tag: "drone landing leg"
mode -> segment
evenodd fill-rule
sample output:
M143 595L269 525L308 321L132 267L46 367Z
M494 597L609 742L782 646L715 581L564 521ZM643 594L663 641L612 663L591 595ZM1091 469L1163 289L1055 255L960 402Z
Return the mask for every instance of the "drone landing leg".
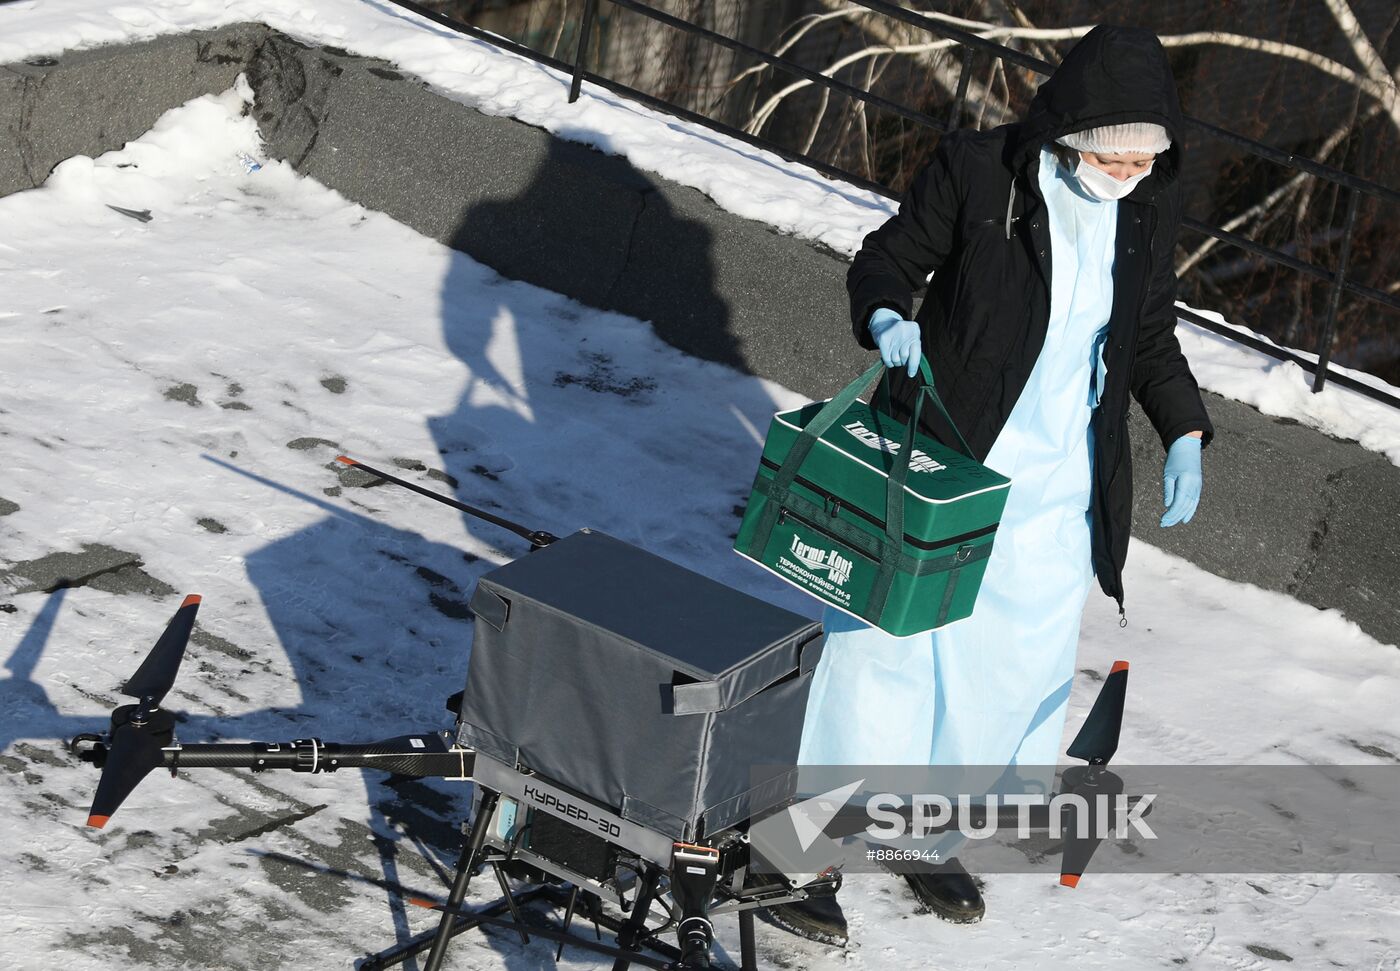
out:
M524 929L525 925L516 906L514 896L511 891L500 863L492 863L492 868L508 907L511 919L519 925L518 930L522 945L528 945L530 941L528 934Z
M356 965L359 971L380 971L403 964L410 958L428 951L435 940L437 933L436 929L430 932L418 935L406 942L384 951L369 956ZM456 915L451 932L451 938L477 927L488 920L500 917L508 911L505 901L497 901L475 911L471 916ZM523 903L545 896L535 890L528 890L516 898Z
M755 918L753 910L740 910L738 914L740 941L741 967L742 971L757 971L755 933Z
M568 901L562 927L564 932L569 933L579 894L579 888L575 885L570 888ZM556 963L562 960L564 943L560 941L557 948L555 957Z
M616 934L618 946L624 950L635 952L640 951L646 938L645 927L651 905L661 874L659 869L653 865L648 865L642 880L638 887L631 913ZM612 971L628 971L631 961L625 957L618 957L615 961Z
M472 865L483 844L500 795L492 790L483 789L477 813L461 856L447 902L449 908L459 908L464 903L471 875ZM423 971L440 971L441 966L457 920L456 915L444 912Z

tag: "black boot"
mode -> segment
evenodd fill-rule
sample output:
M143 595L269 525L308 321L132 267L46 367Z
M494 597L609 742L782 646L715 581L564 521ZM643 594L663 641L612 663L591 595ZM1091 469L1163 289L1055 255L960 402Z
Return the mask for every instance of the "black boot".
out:
M800 901L759 908L756 913L759 919L803 938L825 944L844 947L847 942L848 929L845 916L834 894L808 897Z
M981 920L985 912L985 904L976 883L955 857L936 867L902 874L920 904L942 919L957 923L971 923Z

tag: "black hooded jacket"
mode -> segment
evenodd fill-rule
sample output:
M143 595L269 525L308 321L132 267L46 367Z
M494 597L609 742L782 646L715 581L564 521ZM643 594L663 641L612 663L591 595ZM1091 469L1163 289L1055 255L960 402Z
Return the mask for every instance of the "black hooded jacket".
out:
M1093 565L1103 591L1123 604L1121 576L1130 532L1132 505L1131 458L1127 440L1128 393L1135 395L1166 446L1187 432L1202 431L1207 442L1214 433L1195 381L1175 337L1173 252L1181 219L1181 115L1174 83L1161 42L1145 29L1098 26L1083 38L1036 93L1025 120L986 131L957 131L943 136L929 164L915 177L896 215L866 237L847 277L855 339L866 349L875 347L867 326L871 311L886 306L917 322L940 396L977 457L984 460L1026 384L1045 341L1050 309L1051 244L1047 213L1037 182L1041 148L1063 134L1106 125L1136 121L1160 123L1171 134L1172 146L1156 158L1150 175L1119 203L1113 273L1113 299L1104 354L1107 373L1100 404L1094 413L1094 489L1091 501ZM905 415L917 385L899 369L892 376L892 411ZM924 414L924 430L950 445L956 441L938 416ZM917 317L910 318L913 293L933 273Z

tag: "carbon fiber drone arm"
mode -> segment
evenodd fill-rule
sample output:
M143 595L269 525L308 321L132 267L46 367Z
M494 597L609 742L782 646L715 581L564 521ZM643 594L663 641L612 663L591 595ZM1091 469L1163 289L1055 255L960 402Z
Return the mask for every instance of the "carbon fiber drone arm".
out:
M281 743L238 743L173 745L163 749L164 765L172 770L209 767L249 768L255 771L278 769L312 773L337 771L342 768L372 769L407 776L470 780L474 762L474 751L450 745L442 735L436 733L402 736L360 745L326 742L313 738Z

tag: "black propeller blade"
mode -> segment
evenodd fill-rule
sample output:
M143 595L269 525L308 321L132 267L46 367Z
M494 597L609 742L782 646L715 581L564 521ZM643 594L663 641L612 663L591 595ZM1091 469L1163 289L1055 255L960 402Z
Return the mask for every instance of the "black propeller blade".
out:
M1122 781L1114 773L1102 771L1116 752L1120 736L1125 702L1129 662L1120 660L1114 663L1082 727L1067 751L1068 756L1089 762L1088 766L1069 769L1062 776L1063 791L1084 796L1088 807L1087 813L1072 801L1064 807L1061 821L1064 844L1060 884L1075 888L1099 844L1100 815L1104 810L1103 798L1112 799L1123 791Z
M113 715L109 748L88 819L88 826L101 829L135 787L154 769L161 767L163 760L162 748L172 743L174 720L169 712L161 710L153 711L140 725L131 719L139 715L140 709L136 704L118 707Z
M1092 765L1106 765L1115 753L1119 741L1125 702L1126 687L1129 665L1127 661L1120 660L1115 662L1088 716L1067 753L1070 757L1084 760Z
M188 595L135 674L124 686L123 693L139 699L139 704L120 706L113 712L108 748L87 825L97 828L103 828L111 816L146 775L163 764L162 749L173 741L174 717L158 707L173 685L190 636L201 599L198 595Z
M153 707L157 706L173 685L202 599L197 594L187 596L152 649L136 672L123 688L123 693Z
M1084 807L1070 801L1064 806L1062 820L1063 847L1060 884L1072 888L1076 887L1101 841L1099 832L1111 832L1116 819L1114 809L1117 797L1123 793L1123 781L1112 772L1100 772L1091 767L1075 767L1067 770L1062 777L1063 790L1084 797Z

